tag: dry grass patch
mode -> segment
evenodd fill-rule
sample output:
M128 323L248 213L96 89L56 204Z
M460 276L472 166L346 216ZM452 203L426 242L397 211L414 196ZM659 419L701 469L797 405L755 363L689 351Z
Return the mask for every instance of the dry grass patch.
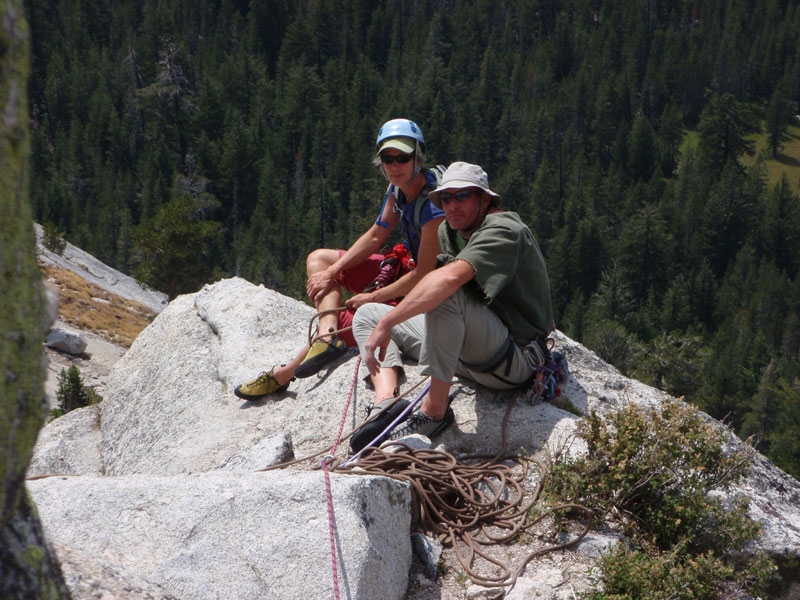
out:
M117 296L86 280L70 270L40 264L44 280L52 282L59 287L59 319L79 329L88 330L98 334L113 343L129 348L137 336L148 324L155 313L140 303Z

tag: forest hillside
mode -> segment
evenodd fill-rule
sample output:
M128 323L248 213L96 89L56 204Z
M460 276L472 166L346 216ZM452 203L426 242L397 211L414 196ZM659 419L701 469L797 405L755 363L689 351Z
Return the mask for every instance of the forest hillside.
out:
M800 1L796 0L699 0L682 2L578 0L405 0L391 3L366 0L222 0L202 3L177 0L110 0L77 3L37 0L26 7L32 34L31 110L33 137L31 193L35 219L108 264L174 296L221 276L236 276L302 298L305 254L315 247L347 247L375 218L386 182L371 165L377 128L390 117L408 117L422 125L430 164L465 160L483 165L507 209L517 211L534 231L547 258L558 327L631 376L687 399L717 418L725 418L741 437L756 436L758 448L785 471L800 477L800 225L798 114L800 92Z

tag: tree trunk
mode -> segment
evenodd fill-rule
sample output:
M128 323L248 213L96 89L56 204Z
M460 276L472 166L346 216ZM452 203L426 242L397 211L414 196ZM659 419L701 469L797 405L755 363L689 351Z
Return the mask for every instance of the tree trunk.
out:
M25 474L37 435L45 417L43 361L44 305L43 288L35 257L35 241L29 205L29 114L27 92L30 68L28 27L23 15L21 0L0 0L0 164L0 322L0 597L10 600L23 599L58 599L71 597L54 554L44 538L36 509L25 488Z

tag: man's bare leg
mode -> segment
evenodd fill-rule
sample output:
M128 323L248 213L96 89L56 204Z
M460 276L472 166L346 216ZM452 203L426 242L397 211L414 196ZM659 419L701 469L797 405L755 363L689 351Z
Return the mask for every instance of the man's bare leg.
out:
M449 393L452 383L432 378L429 392L423 400L420 408L424 414L436 421L442 420L445 416L449 403Z
M439 421L444 418L449 404L449 393L452 383L432 378L429 392L423 400L420 409L433 420ZM371 378L375 389L375 406L386 400L394 397L398 389L398 369L394 367L380 369L379 373Z
M398 368L394 367L382 367L377 375L371 377L372 382L375 390L375 406L377 406L382 402L387 399L393 398L397 395L399 375L398 374Z

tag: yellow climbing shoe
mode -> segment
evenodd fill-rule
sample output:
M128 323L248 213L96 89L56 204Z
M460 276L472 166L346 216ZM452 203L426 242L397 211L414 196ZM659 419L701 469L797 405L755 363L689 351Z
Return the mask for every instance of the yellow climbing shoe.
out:
M346 353L347 349L346 343L337 336L335 334L330 341L326 341L318 340L312 344L304 359L297 368L294 375L299 378L307 378L317 373L328 364Z
M239 397L246 400L256 400L266 395L284 391L288 388L289 384L281 385L273 375L274 368L267 372L263 372L256 378L238 386L234 389L234 394Z

